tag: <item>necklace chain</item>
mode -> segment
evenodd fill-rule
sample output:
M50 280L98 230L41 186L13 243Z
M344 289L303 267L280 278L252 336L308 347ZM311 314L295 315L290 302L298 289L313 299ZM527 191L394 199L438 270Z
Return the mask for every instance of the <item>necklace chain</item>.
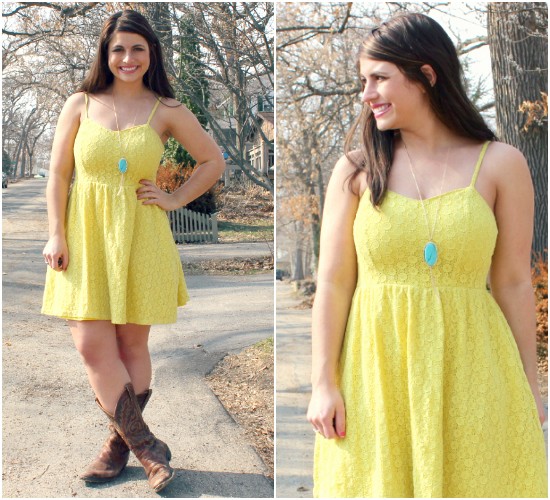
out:
M112 94L113 108L117 129L117 133L119 145L121 152L122 157L119 161L119 170L120 168L120 163L123 159L127 163L125 156L127 151L127 143L123 148L122 138L121 140L120 130L116 108L114 94L114 90ZM134 127L139 109L136 105L136 113L135 113L131 128ZM124 171L121 170L122 175L124 175Z
M424 199L421 193L414 170L412 161L405 141L403 141L409 164L410 169L421 203L423 210L428 231L429 240L432 241L433 239L441 205L441 193L442 195L445 180L448 163L448 158L450 147L447 148L445 160L444 167L439 193L439 197L438 204L435 216L432 227L430 227L429 219L427 210L424 203Z
M424 201L423 197L418 184L413 166L412 160L405 142L403 141L409 164L410 169L419 197L423 209L429 240L424 249L424 260L428 266L430 271L430 276L433 288L440 300L439 291L436 285L435 278L433 274L433 267L437 261L438 257L438 250L437 245L433 242L433 238L435 231L441 206L441 197L443 190L448 164L448 158L450 150L450 145L447 149L443 173L440 187L438 203L432 227L430 224L428 213Z

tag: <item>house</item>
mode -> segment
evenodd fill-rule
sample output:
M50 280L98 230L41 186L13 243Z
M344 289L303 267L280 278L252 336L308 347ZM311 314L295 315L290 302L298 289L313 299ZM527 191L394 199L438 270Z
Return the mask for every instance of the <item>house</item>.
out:
M239 166L233 163L230 153L234 148L238 148L238 137L242 137L241 153L251 168L255 177L263 177L273 182L274 178L274 127L273 92L266 93L259 89L247 99L248 117L244 123L237 123L234 113L234 106L232 100L220 93L211 95L211 113L215 120L215 126L210 128L216 128L222 139L218 135L217 139L226 160L226 169L224 173L224 180L226 185L230 185L233 179L239 179L239 182L246 181L246 177Z
M247 154L252 166L256 171L261 173L273 181L275 164L274 159L274 113L271 111L259 111L256 115L256 119L261 129L261 133L256 124L252 125L250 132L247 137Z

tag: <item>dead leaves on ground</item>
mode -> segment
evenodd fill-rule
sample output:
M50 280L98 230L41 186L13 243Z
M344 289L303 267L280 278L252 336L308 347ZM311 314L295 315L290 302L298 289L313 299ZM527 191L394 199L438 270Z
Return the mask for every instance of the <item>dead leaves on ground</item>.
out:
M252 274L260 272L269 272L274 270L273 256L265 256L263 257L240 258L212 260L188 263L184 263L183 268L185 273L191 275L203 274L232 275L241 275Z
M210 387L236 422L244 428L246 434L269 470L267 475L273 479L274 421L274 393L273 378L274 374L273 349L267 349L261 345L255 345L236 355L227 355L207 378Z

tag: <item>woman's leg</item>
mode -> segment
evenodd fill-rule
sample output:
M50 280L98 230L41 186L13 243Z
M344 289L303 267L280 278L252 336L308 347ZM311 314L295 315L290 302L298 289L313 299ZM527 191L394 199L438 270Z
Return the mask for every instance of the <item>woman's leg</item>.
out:
M150 326L148 325L124 324L126 325L116 325L116 337L120 359L124 365L129 375L136 394L140 394L149 389L152 375L151 360L148 345Z
M125 385L131 381L128 371L120 357L115 326L109 321L69 321L69 325L76 348L82 356L91 386L102 406L110 413L114 413L118 401L124 390Z

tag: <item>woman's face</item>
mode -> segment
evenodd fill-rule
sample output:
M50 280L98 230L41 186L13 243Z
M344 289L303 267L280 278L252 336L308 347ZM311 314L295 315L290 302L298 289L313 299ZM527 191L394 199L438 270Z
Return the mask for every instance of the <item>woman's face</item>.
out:
M364 87L362 98L363 103L371 108L379 130L387 130L408 128L418 122L419 117L424 116L425 109L430 109L427 95L421 85L410 81L406 77L394 63L366 58L360 58L360 76Z
M149 46L145 38L139 34L126 32L115 32L108 46L108 65L114 77L128 83L142 80L149 67L150 61L150 55Z

